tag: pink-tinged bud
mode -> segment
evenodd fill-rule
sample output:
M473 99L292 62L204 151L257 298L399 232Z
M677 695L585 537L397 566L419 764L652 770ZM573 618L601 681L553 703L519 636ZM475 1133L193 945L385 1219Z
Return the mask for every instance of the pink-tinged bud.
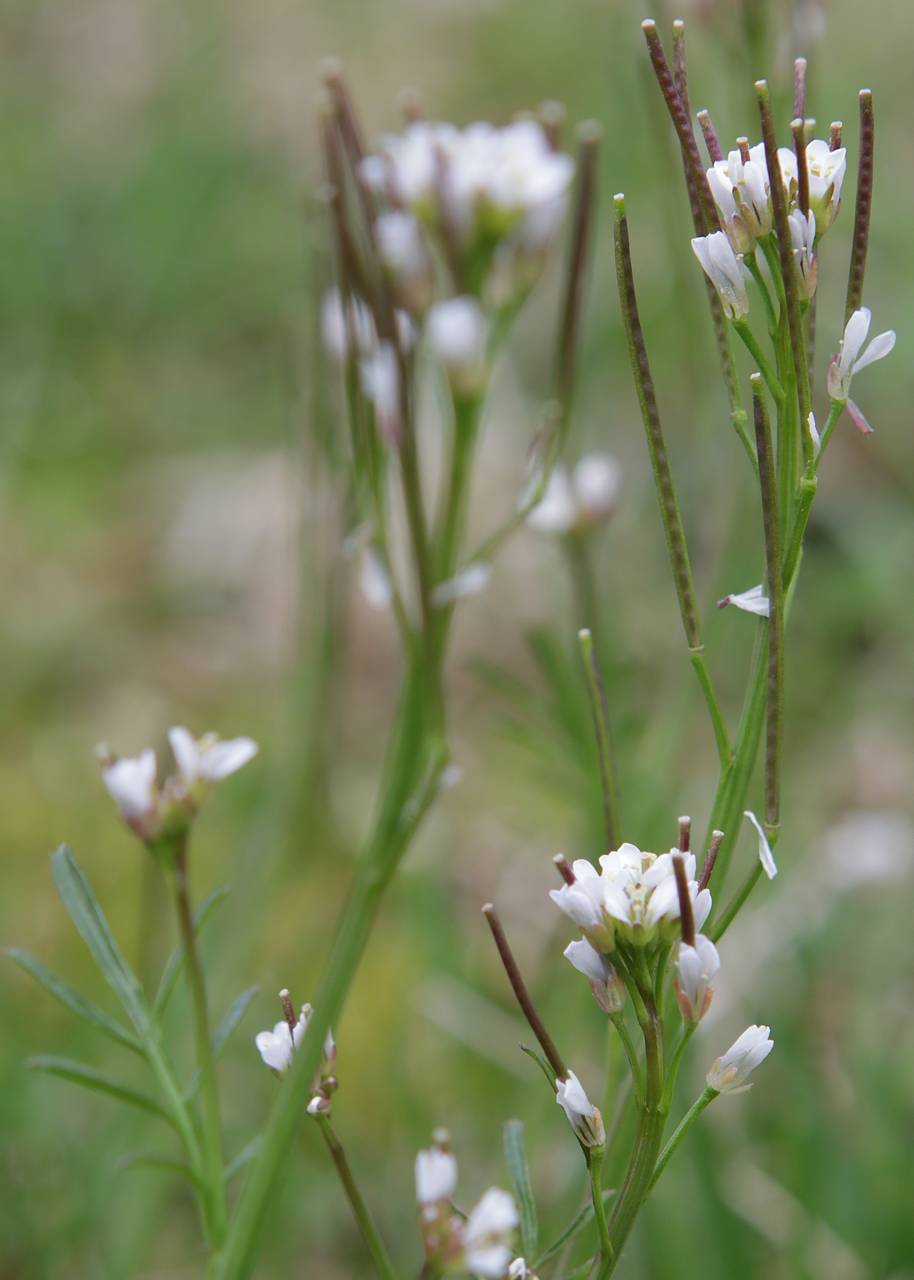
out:
M694 946L680 944L678 957L679 973L675 981L677 999L683 1018L689 1023L699 1023L710 1006L713 994L711 983L720 966L719 955L713 943L703 935L697 935Z
M556 1080L557 1102L562 1108L581 1144L587 1148L602 1147L605 1143L605 1131L600 1110L591 1104L576 1075L570 1070L566 1078Z

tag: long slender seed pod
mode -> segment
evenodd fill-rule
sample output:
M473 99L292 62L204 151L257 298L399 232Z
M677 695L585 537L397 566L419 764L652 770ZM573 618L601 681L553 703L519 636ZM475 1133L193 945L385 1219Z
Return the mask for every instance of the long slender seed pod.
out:
M858 174L854 227L845 312L845 323L860 306L862 301L868 242L874 172L875 123L872 94L868 88L859 93L860 128Z
M514 994L526 1019L558 1079L567 1079L568 1071L555 1044L536 1010L520 972L494 905L489 903L482 908Z
M708 110L704 109L698 112L697 117L704 139L710 161L714 163L725 158L719 139Z
M797 117L791 123L791 127L797 164L798 186L797 200L801 212L806 216L809 212L809 175L806 151L806 123L802 117Z
M674 81L687 117L691 118L691 112L689 99L685 41L685 24L683 20L677 18L673 23L673 69Z
M567 427L575 385L579 334L589 249L592 239L597 189L596 179L598 157L602 131L598 123L590 121L581 125L578 131L578 183L573 218L573 227L566 279L560 314L556 379L558 399L562 407L562 428Z
M799 56L794 63L794 83L793 114L794 118L804 119L806 114L807 80L807 59Z

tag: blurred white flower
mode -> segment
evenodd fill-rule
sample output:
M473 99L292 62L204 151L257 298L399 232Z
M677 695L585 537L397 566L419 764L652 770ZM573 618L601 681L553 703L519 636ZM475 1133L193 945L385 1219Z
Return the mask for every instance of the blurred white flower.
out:
M527 523L538 532L557 536L590 528L609 519L616 508L621 488L621 470L615 459L608 454L592 453L581 457L571 474L559 463L552 469L543 497L527 516Z
M758 836L758 855L760 863L770 881L774 879L778 871L774 857L765 831L754 812L746 810L743 815L754 827Z
M763 586L760 584L742 593L733 593L724 597L718 601L718 607L722 608L732 604L739 609L759 616L768 617L770 612L770 603Z
M707 1086L719 1093L733 1093L752 1086L746 1084L748 1077L765 1059L773 1048L773 1041L770 1037L770 1027L753 1025L743 1032L726 1053L716 1060L707 1074Z
M461 598L479 594L486 589L491 579L492 569L490 564L483 562L475 562L451 578L439 583L431 593L431 602L436 607L443 607L451 604Z
M695 254L703 269L717 291L725 314L729 319L740 320L748 314L749 304L747 289L747 273L740 255L735 252L726 234L721 231L702 237L693 238L691 242Z
M444 367L453 391L460 395L472 395L480 391L485 381L487 361L488 321L479 303L470 296L460 296L434 304L429 310L426 321L426 333L430 349Z
M376 346L377 338L374 321L368 306L360 299L351 296L348 306L344 306L341 292L335 288L324 293L321 305L321 334L326 351L341 363L348 357L353 342L358 353L363 354L370 352Z
M815 293L817 280L817 262L814 252L816 236L816 220L812 208L805 217L798 208L789 214L788 221L794 261L796 263L800 298L807 301Z
M194 788L198 782L213 783L219 782L241 768L257 754L258 746L252 739L244 737L223 741L214 733L207 733L198 740L183 726L175 726L168 730L168 737L178 768L181 780L188 789Z
M711 939L698 933L694 947L680 942L678 957L679 974L676 983L677 1000L684 1019L695 1024L702 1019L710 1006L713 993L711 981L720 968L720 957Z
M416 1197L420 1205L430 1204L450 1200L456 1188L457 1180L457 1159L448 1151L436 1146L419 1152L416 1158L415 1171Z
M513 1254L511 1244L514 1232L518 1224L518 1214L513 1197L505 1191L494 1187L487 1190L470 1213L463 1227L462 1236L464 1252L462 1261L466 1269L481 1277L497 1280L504 1276Z
M590 1148L603 1146L605 1142L605 1131L600 1110L591 1104L581 1084L574 1072L569 1071L566 1079L556 1078L556 1102L562 1108L578 1139L585 1147Z
M398 441L400 432L400 374L398 358L393 343L382 340L371 354L362 359L359 366L361 387L364 395L373 405L379 431L389 443L394 444Z
M827 383L828 393L832 400L847 402L854 375L870 364L882 359L890 353L894 347L896 339L895 331L885 331L874 338L863 351L871 324L871 310L865 307L855 311L847 322L837 356L833 357L828 370Z
M512 1261L507 1273L508 1280L539 1280L535 1274L527 1265L526 1260L522 1257L518 1257Z
M359 565L359 581L362 593L369 606L374 609L383 610L389 607L393 598L392 584L383 560L376 547L368 545L361 549Z
M104 784L113 799L124 822L143 838L151 835L158 820L159 797L156 786L157 765L155 751L146 748L137 758L112 758L106 747L99 747L98 752L103 761L102 776Z
M410 213L400 209L393 209L380 214L375 223L375 233L380 259L393 280L398 299L409 312L422 313L431 302L434 281L431 258L418 220Z

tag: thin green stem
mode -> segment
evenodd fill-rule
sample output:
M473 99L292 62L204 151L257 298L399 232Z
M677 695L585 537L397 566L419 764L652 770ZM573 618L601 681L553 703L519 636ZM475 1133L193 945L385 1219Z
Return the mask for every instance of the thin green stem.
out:
M732 752L728 730L719 704L717 699L706 663L703 645L701 648L690 650L690 661L696 673L709 713L720 763L725 766L731 758Z
M320 1131L337 1171L342 1186L366 1246L371 1256L378 1274L384 1280L397 1280L397 1276L377 1227L356 1183L343 1147L328 1116L319 1114L316 1118Z
M186 967L193 1009L197 1063L200 1074L200 1091L203 1128L203 1171L210 1211L211 1246L218 1252L226 1236L227 1218L224 1184L224 1165L218 1087L212 1044L204 976L194 929L189 887L186 848L182 845L176 857L170 876L180 934L184 946Z
M649 1189L653 1189L670 1160L696 1119L719 1094L717 1091L708 1087L693 1104L672 1134L658 1157Z
M633 1087L639 1106L643 1106L644 1100L644 1077L635 1047L625 1022L623 1013L611 1016L611 1022L619 1037L626 1055L631 1073Z
M684 1053L694 1034L697 1029L698 1023L689 1023L683 1026L682 1032L672 1055L667 1069L661 1105L662 1110L668 1112L672 1104L677 1077Z
M761 293L764 303L768 320L769 330L772 337L776 334L778 323L777 313L766 281L757 263L755 251L744 256L745 265L756 282Z
M617 849L620 838L620 827L617 771L611 737L605 691L595 654L591 631L585 628L578 632L578 636L587 684L598 754L606 836L609 849Z
M592 1148L588 1153L588 1167L590 1179L591 1195L600 1244L600 1260L611 1261L613 1254L613 1249L606 1214L602 1181L602 1171L605 1153L603 1148Z
M757 368L764 378L770 392L778 404L782 403L785 397L785 391L775 371L760 346L747 322L743 320L736 320L733 327L755 362Z
M835 428L846 407L846 401L831 400L829 415L821 435L819 450L815 462L815 469L817 470Z

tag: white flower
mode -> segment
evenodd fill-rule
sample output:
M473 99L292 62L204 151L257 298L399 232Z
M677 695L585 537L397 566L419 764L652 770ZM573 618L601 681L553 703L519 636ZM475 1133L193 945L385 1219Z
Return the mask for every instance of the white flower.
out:
M773 1047L769 1027L752 1025L743 1032L726 1053L716 1060L707 1075L707 1086L719 1093L734 1093L749 1087L746 1083L748 1077L770 1053Z
M417 1200L420 1205L430 1204L451 1199L457 1184L457 1159L449 1152L436 1147L418 1152L415 1165L415 1179Z
M575 969L585 975L590 981L592 991L597 1002L607 1015L613 1015L621 1011L624 1005L625 990L624 985L615 970L602 953L596 950L585 938L571 943L566 947L563 953Z
M736 254L725 232L715 232L707 236L694 238L691 242L694 252L706 274L718 292L726 317L737 320L746 316L750 308L747 290L747 273L740 255Z
M399 437L400 423L400 372L396 350L390 341L381 341L369 356L362 359L359 366L361 387L364 395L373 405L379 430L388 442L395 443Z
M359 582L363 596L371 608L381 610L388 609L393 598L392 584L383 560L375 546L367 545L361 550L359 569Z
M600 1110L591 1104L576 1075L570 1071L565 1079L556 1078L556 1102L563 1110L577 1137L584 1146L590 1148L603 1146L605 1142L605 1132Z
M755 814L748 810L742 815L748 819L755 829L758 836L758 855L760 863L770 881L775 878L778 870L775 861L766 833Z
M255 1044L265 1064L282 1076L291 1067L294 1050L300 1045L307 1026L307 1018L303 1010L293 1031L285 1020L277 1022L272 1031L262 1031L255 1036Z
M725 230L735 253L746 253L752 251L758 238L769 233L772 228L772 213L769 195L769 184L764 145L758 144L749 151L749 157L746 161L739 150L730 151L726 160L717 161L707 172L708 182Z
M471 1211L463 1228L463 1265L476 1275L497 1280L504 1276L513 1254L511 1240L518 1223L518 1213L512 1196L503 1190L493 1187L486 1191L478 1203Z
M611 933L607 935L602 908L603 896L603 882L596 868L588 860L580 859L571 864L575 878L573 883L564 883L559 890L550 890L549 895L553 902L595 943L604 942L606 951L612 948Z
M770 604L769 599L765 593L763 585L760 584L744 592L731 594L718 601L718 607L722 608L728 605L733 605L739 609L759 616L768 617L770 612Z
M368 306L360 299L352 296L348 307L344 307L342 296L339 290L334 288L324 294L321 305L321 333L325 348L335 359L341 362L348 358L353 340L358 353L365 354L371 351L377 343L377 337L374 321Z
M527 1265L525 1258L519 1256L511 1264L508 1269L507 1276L508 1280L538 1280L537 1276Z
M103 766L102 773L103 782L115 802L122 819L140 834L155 820L158 808L158 796L156 786L157 765L155 752L151 749L146 749L136 758L109 759ZM107 750L101 747L99 753L107 757Z
M219 782L241 768L257 754L258 746L252 739L245 737L222 741L214 733L208 733L198 740L183 726L175 726L168 730L169 741L176 761L181 779L189 790L199 782L212 783Z
M695 946L680 943L678 957L679 974L676 984L676 993L681 1012L686 1021L698 1023L710 1007L713 992L710 982L720 968L720 959L716 948L709 938L700 934L695 938Z
M561 463L552 469L543 497L527 516L527 523L538 532L553 535L560 535L589 528L606 520L612 515L616 507L621 486L621 470L614 458L607 454L591 453L581 457L570 476Z
M492 566L484 562L475 562L451 578L439 583L431 593L431 602L436 607L443 607L451 604L461 598L478 594L485 590L491 580Z
M304 1003L293 1030L286 1019L276 1023L272 1031L264 1031L257 1034L255 1044L265 1064L282 1076L291 1066L294 1052L300 1045L313 1012L312 1005ZM336 1047L332 1032L328 1030L325 1037L320 1075L324 1076L336 1059ZM288 992L284 991L281 996L288 999ZM290 1007L290 1020L294 1015Z
M482 308L474 298L466 295L433 304L427 315L426 331L430 349L444 366L453 390L461 395L470 395L480 391L485 379L487 358L488 322Z
M831 224L839 209L842 186L846 171L846 148L831 149L826 140L816 139L808 143L806 149L806 160L809 179L809 197L810 209L815 215L820 235L824 234Z
M793 255L797 268L800 298L804 300L811 298L815 292L817 280L817 262L814 252L816 236L816 220L812 208L805 217L798 208L790 213L788 219Z
M864 307L859 309L852 314L846 325L838 354L834 356L828 369L827 388L831 399L842 402L848 401L853 376L868 365L887 356L894 347L896 339L895 331L886 331L875 337L863 352L871 322L871 311Z
M381 260L395 283L398 298L411 312L423 312L431 301L434 282L431 260L420 225L413 215L399 208L380 214L375 223L375 235Z

